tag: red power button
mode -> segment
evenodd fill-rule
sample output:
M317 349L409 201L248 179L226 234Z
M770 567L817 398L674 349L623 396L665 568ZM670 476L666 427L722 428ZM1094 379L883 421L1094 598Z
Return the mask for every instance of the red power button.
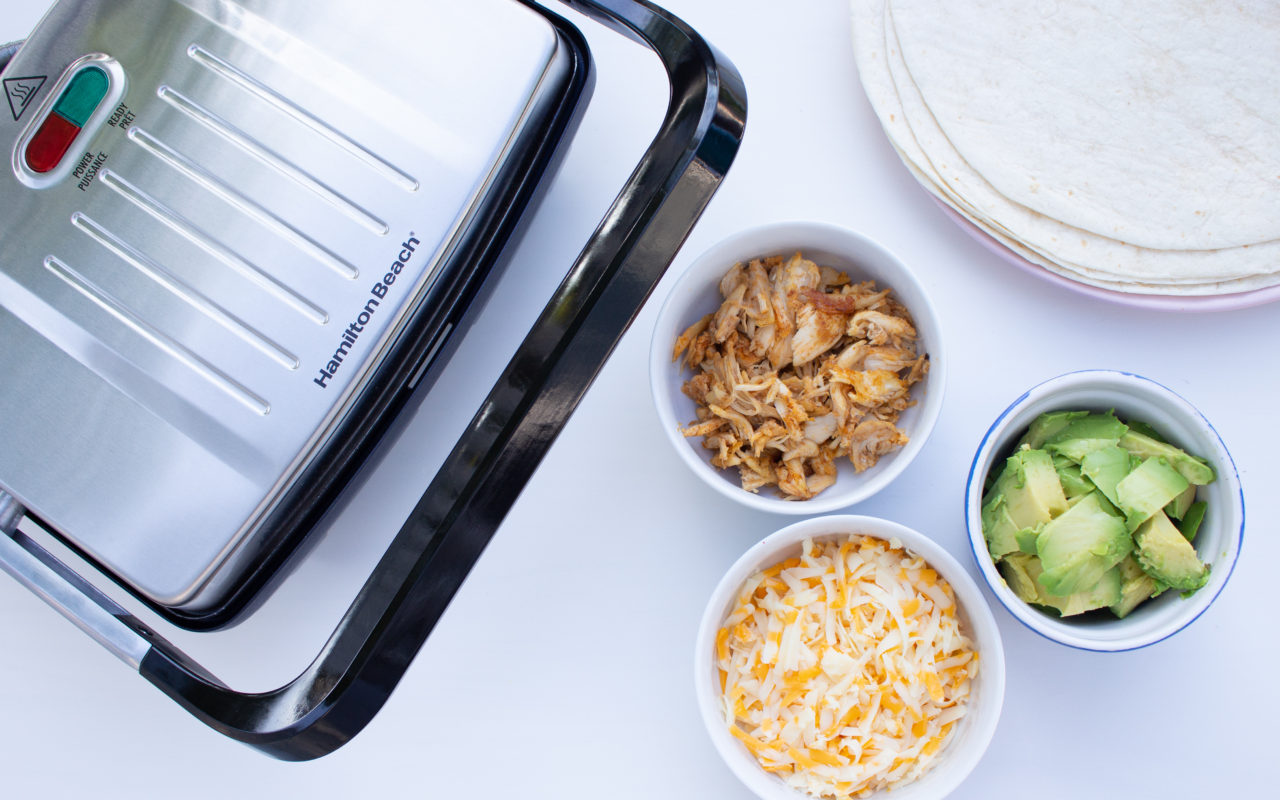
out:
M31 170L37 173L45 173L54 169L60 162L81 129L58 114L50 114L28 144L26 150L26 163Z

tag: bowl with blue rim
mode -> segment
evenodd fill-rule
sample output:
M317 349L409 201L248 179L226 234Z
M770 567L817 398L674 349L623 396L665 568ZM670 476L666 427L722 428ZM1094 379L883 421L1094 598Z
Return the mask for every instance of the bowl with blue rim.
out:
M1076 648L1104 652L1132 650L1159 642L1186 628L1207 610L1228 583L1241 549L1245 516L1243 493L1235 464L1217 431L1193 405L1174 391L1147 377L1116 370L1086 370L1059 375L1026 391L1000 414L982 438L970 468L965 495L966 524L977 567L996 598L1021 623L1050 640Z

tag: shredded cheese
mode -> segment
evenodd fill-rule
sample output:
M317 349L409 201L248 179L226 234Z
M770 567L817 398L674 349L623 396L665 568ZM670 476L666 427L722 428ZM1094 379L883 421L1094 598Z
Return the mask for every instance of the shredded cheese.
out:
M856 535L839 540L802 542L801 554L756 573L745 582L734 609L724 621L714 644L722 683L722 706L726 725L765 768L798 789L819 797L864 797L882 788L895 788L916 779L932 765L965 712L971 681L977 674L979 655L960 627L953 590L931 567L896 541Z

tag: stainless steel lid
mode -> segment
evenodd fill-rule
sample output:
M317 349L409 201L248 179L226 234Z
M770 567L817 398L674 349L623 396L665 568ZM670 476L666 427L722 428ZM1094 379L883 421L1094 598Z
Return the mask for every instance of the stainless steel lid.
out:
M549 71L558 70L557 41L543 19L510 0L395 2L391 0L340 0L304 4L247 0L65 0L55 7L7 69L10 106L0 108L0 147L9 154L9 168L0 171L0 377L0 485L80 548L153 602L174 608L213 603L252 558L257 531L281 495L315 458L422 297L482 198ZM86 69L106 75L105 89L56 165L30 163L44 125ZM501 50L501 71L486 56Z

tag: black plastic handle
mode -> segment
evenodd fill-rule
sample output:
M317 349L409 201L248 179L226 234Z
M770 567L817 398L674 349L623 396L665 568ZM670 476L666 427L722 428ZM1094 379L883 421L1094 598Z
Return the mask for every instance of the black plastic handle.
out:
M671 83L671 99L662 127L622 191L317 658L297 679L273 691L250 695L228 689L171 645L146 632L153 643L138 667L143 675L212 728L282 759L307 760L332 752L360 731L380 709L514 501L681 246L737 154L745 123L746 91L735 67L683 22L644 0L564 0L567 4L647 45L659 55Z

